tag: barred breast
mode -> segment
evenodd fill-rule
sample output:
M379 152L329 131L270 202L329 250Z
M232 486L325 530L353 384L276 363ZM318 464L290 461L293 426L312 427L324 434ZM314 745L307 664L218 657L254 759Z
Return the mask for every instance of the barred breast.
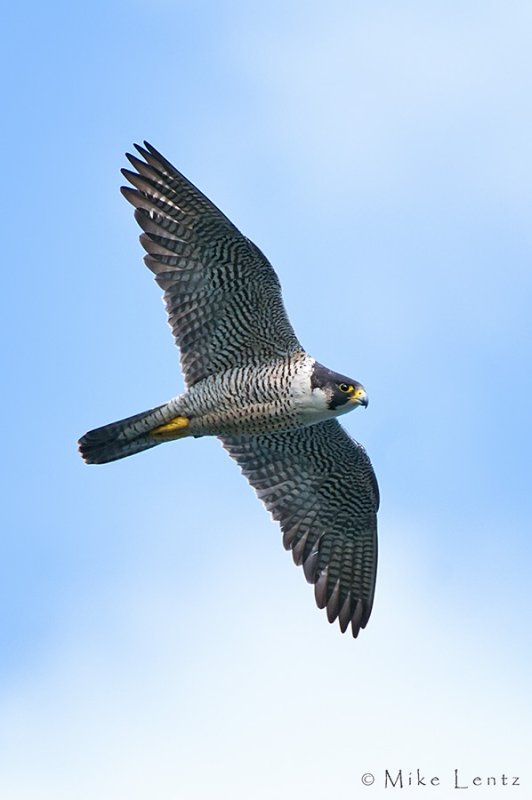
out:
M175 413L184 415L190 419L189 433L196 436L211 435L231 435L240 434L255 435L300 427L323 418L316 416L317 408L312 412L310 377L314 360L304 353L297 353L262 366L251 366L228 369L206 378L191 386L187 392L175 400Z

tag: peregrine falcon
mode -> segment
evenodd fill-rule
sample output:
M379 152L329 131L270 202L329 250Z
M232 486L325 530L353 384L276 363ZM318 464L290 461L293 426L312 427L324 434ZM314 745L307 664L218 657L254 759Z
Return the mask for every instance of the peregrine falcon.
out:
M135 171L123 168L122 173L132 186L120 189L135 209L135 217L142 230L140 241L147 254L144 259L163 292L170 325L180 352L186 392L159 406L86 433L78 442L81 455L89 465L114 461L171 440L216 435L282 529L284 548L291 550L296 565L302 565L307 582L314 584L317 607L326 609L329 623L338 618L342 633L350 626L354 638L366 625L371 614L376 576L378 487L369 458L362 446L350 438L335 418L369 402L364 387L353 379L323 367L305 351L294 332L283 305L279 281L275 271L258 247L239 232L229 219L146 141L144 147L134 145L142 158L126 154Z

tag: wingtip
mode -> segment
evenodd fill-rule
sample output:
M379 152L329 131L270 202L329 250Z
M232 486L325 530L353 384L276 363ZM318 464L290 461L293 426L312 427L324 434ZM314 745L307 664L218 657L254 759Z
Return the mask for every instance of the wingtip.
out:
M327 602L326 609L327 617L329 622L333 623L337 617L339 613L340 585L340 579L337 580Z
M125 153L126 157L129 162L138 172L142 174L142 171L149 169L149 165L144 161L140 159L135 155L128 152Z
M351 620L351 627L354 639L356 638L361 629L361 625L364 609L364 605L360 597L357 601Z
M151 155L158 158L161 158L161 155L157 149L146 140L143 140L142 145L137 143L133 143L134 147L145 159L146 155ZM126 153L126 157L130 157L128 153Z
M161 152L156 149L153 145L144 139L143 146L135 143L134 147L142 156L148 165L154 168L160 172L167 172L171 174L176 174L182 178L184 177L168 159L163 156Z
M315 600L318 608L323 609L327 604L327 592L328 570L328 566L326 566L324 570L317 576L316 582L314 587L315 595Z
M121 186L120 189L121 194L125 197L126 200L136 207L137 206L136 199L139 194L137 190L129 186Z
M140 155L144 158L146 158L146 155L149 155L149 151L144 147L143 146L138 144L139 143L134 143L134 147ZM126 157L130 154L126 153Z

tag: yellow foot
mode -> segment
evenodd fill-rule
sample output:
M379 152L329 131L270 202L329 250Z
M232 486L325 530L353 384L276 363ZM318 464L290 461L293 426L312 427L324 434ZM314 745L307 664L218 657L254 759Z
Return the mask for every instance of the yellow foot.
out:
M172 440L184 435L185 433L185 429L189 426L190 422L189 418L179 416L169 421L169 422L157 427L151 431L149 435L162 440Z

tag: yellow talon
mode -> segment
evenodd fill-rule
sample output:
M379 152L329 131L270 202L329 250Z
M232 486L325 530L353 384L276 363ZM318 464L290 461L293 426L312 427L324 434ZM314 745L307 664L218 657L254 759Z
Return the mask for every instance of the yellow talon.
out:
M150 432L150 436L158 438L171 440L183 435L183 431L189 426L190 422L189 418L178 416L166 423L157 427Z

